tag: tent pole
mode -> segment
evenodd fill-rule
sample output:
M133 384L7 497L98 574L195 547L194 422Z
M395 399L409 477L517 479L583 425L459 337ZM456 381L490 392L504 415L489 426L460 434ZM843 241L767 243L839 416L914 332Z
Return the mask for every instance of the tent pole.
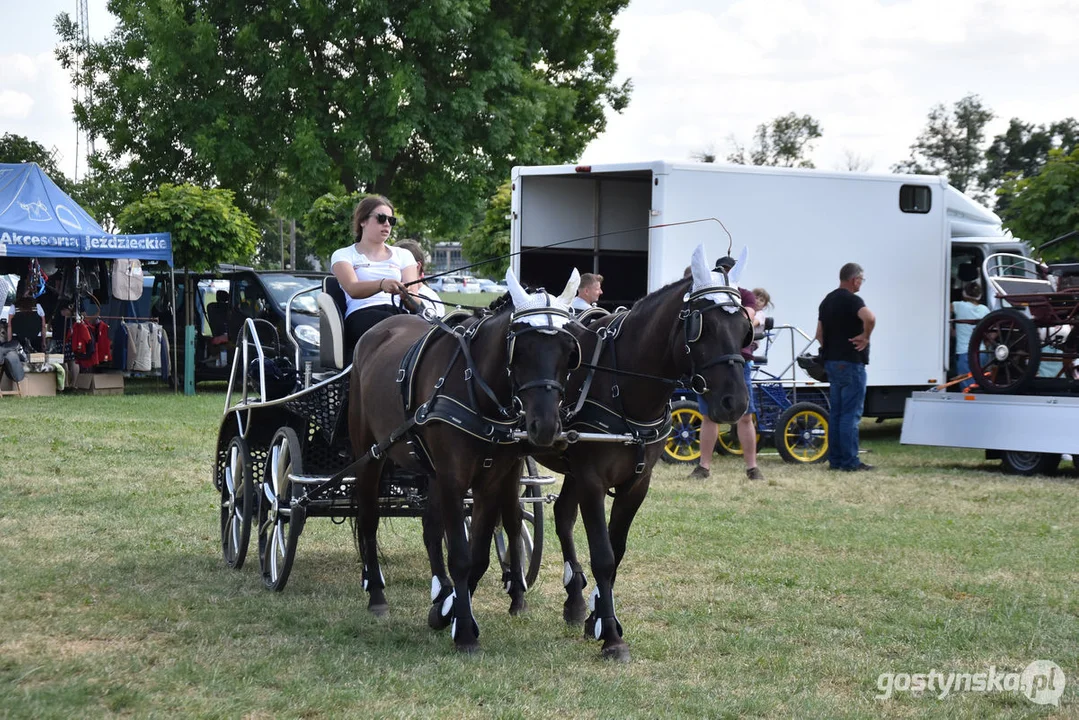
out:
M175 268L170 263L170 281L171 309L173 337L173 341L171 349L172 353L172 365L170 369L172 374L173 382L174 394L179 393L179 385L177 373L178 363L178 353L177 348L178 342L176 318Z

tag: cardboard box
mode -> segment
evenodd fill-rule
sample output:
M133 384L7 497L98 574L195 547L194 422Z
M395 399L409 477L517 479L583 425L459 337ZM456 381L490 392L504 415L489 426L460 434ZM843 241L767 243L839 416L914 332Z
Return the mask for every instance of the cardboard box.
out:
M23 397L52 396L57 395L56 374L51 372L39 373L26 372L24 380L19 384ZM0 390L9 391L15 389L10 377L5 374L0 385Z
M91 373L83 371L79 374L75 384L76 389L94 395L122 395L124 391L124 376L117 373Z

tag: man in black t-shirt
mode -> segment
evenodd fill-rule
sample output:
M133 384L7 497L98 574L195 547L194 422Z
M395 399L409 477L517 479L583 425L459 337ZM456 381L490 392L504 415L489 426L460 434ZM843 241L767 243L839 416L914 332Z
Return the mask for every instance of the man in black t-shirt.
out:
M828 429L828 448L830 469L845 471L872 470L871 466L860 461L858 427L862 415L866 391L866 366L869 361L869 338L875 326L875 316L857 294L864 281L863 269L857 263L848 263L840 269L840 286L825 297L819 307L816 337L821 346L821 355L830 385L830 419Z

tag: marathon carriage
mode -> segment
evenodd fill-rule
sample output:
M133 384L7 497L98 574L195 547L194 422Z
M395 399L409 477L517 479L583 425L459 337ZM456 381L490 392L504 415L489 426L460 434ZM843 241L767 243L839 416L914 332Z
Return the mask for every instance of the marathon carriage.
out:
M774 326L774 318L767 316L763 332L759 331L755 338L762 346L753 358L754 367L752 376L758 448L764 444L773 445L783 460L792 463L820 463L827 457L827 433L830 402L827 388L796 380L795 364L800 366L817 381L826 382L821 369L806 353L816 341L799 328L789 325ZM698 463L700 458L699 432L703 416L699 409L696 395L687 391L678 391L672 399L672 431L661 458L668 463ZM719 426L716 450L723 454L741 456L743 451L733 423ZM777 371L768 369L768 355L773 346L789 339L791 360L787 366Z
M989 285L1004 306L981 319L973 330L968 352L972 378L981 391L999 394L1020 394L1030 391L1037 381L1064 391L1075 390L1079 339L1079 263L1046 264L1040 261L1014 254L1000 253L988 256L983 263L983 271ZM1072 237L1078 233L1070 233L1056 241Z
M297 296L318 292L322 367L317 373L309 366L298 372L299 351L293 338L288 338L295 349L291 358L270 322L248 319L241 333L230 376L223 419L219 430L213 483L220 496L220 536L224 560L229 567L239 569L244 565L252 531L256 535L259 564L264 585L277 592L284 589L294 562L298 542L308 518L329 517L339 523L358 514L354 493L353 451L348 437L348 400L352 366L345 361L343 323L345 298L335 278L327 277L321 286L297 292L288 303L289 314ZM534 461L528 457L522 482L520 547L528 586L538 575L542 551L544 503L553 502L554 496L543 496L542 487L554 482L552 477L539 475ZM428 506L430 476L424 473L411 472L386 462L377 491L380 516L422 517ZM500 528L495 533L496 552L504 573L510 568L505 532ZM466 499L468 516L472 499Z

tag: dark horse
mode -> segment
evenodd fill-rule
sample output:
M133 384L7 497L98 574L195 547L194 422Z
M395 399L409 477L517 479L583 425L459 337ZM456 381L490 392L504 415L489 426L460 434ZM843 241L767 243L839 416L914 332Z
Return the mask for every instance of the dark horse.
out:
M579 506L585 526L596 588L591 595L585 635L603 641L602 656L628 661L630 652L615 614L613 588L616 572L625 552L629 528L648 491L652 469L660 455L670 424L669 405L673 381L686 376L705 399L709 417L717 423L737 421L749 404L740 349L751 342L752 329L737 292L720 273L710 273L702 247L693 256L694 277L672 283L641 299L630 312L607 316L577 332L585 361L620 372L581 369L572 375L565 400L576 411L565 424L567 430L635 435L636 444L580 441L561 451L535 448L538 461L566 476L554 508L557 533L562 547L565 564L563 580L568 596L564 606L564 619L572 625L586 620L586 606L582 594L586 581L574 547L573 530ZM614 497L609 525L605 521L605 496L610 490Z
M425 517L424 538L432 564L433 590L432 626L443 616L458 650L477 650L479 629L471 610L471 591L486 567L473 567L465 525L464 499L471 486L473 497L472 536L489 546L498 517L503 517L511 551L511 613L524 609L524 577L518 543L521 513L518 495L525 443L514 443L513 432L523 425L530 445L548 448L561 434L559 411L568 371L578 363L579 347L575 338L561 327L568 322L567 304L544 293L527 294L509 273L510 292L497 311L466 319L453 327L432 325L416 316L396 316L383 321L363 335L356 348L350 390L349 433L356 458L379 446L357 476L355 495L358 511L355 531L362 558L364 587L370 596L368 610L379 615L388 611L377 551L380 476L387 457L403 468L431 475L428 491L430 522ZM446 529L450 578L442 561L442 528ZM572 297L577 285L572 280L567 289Z

